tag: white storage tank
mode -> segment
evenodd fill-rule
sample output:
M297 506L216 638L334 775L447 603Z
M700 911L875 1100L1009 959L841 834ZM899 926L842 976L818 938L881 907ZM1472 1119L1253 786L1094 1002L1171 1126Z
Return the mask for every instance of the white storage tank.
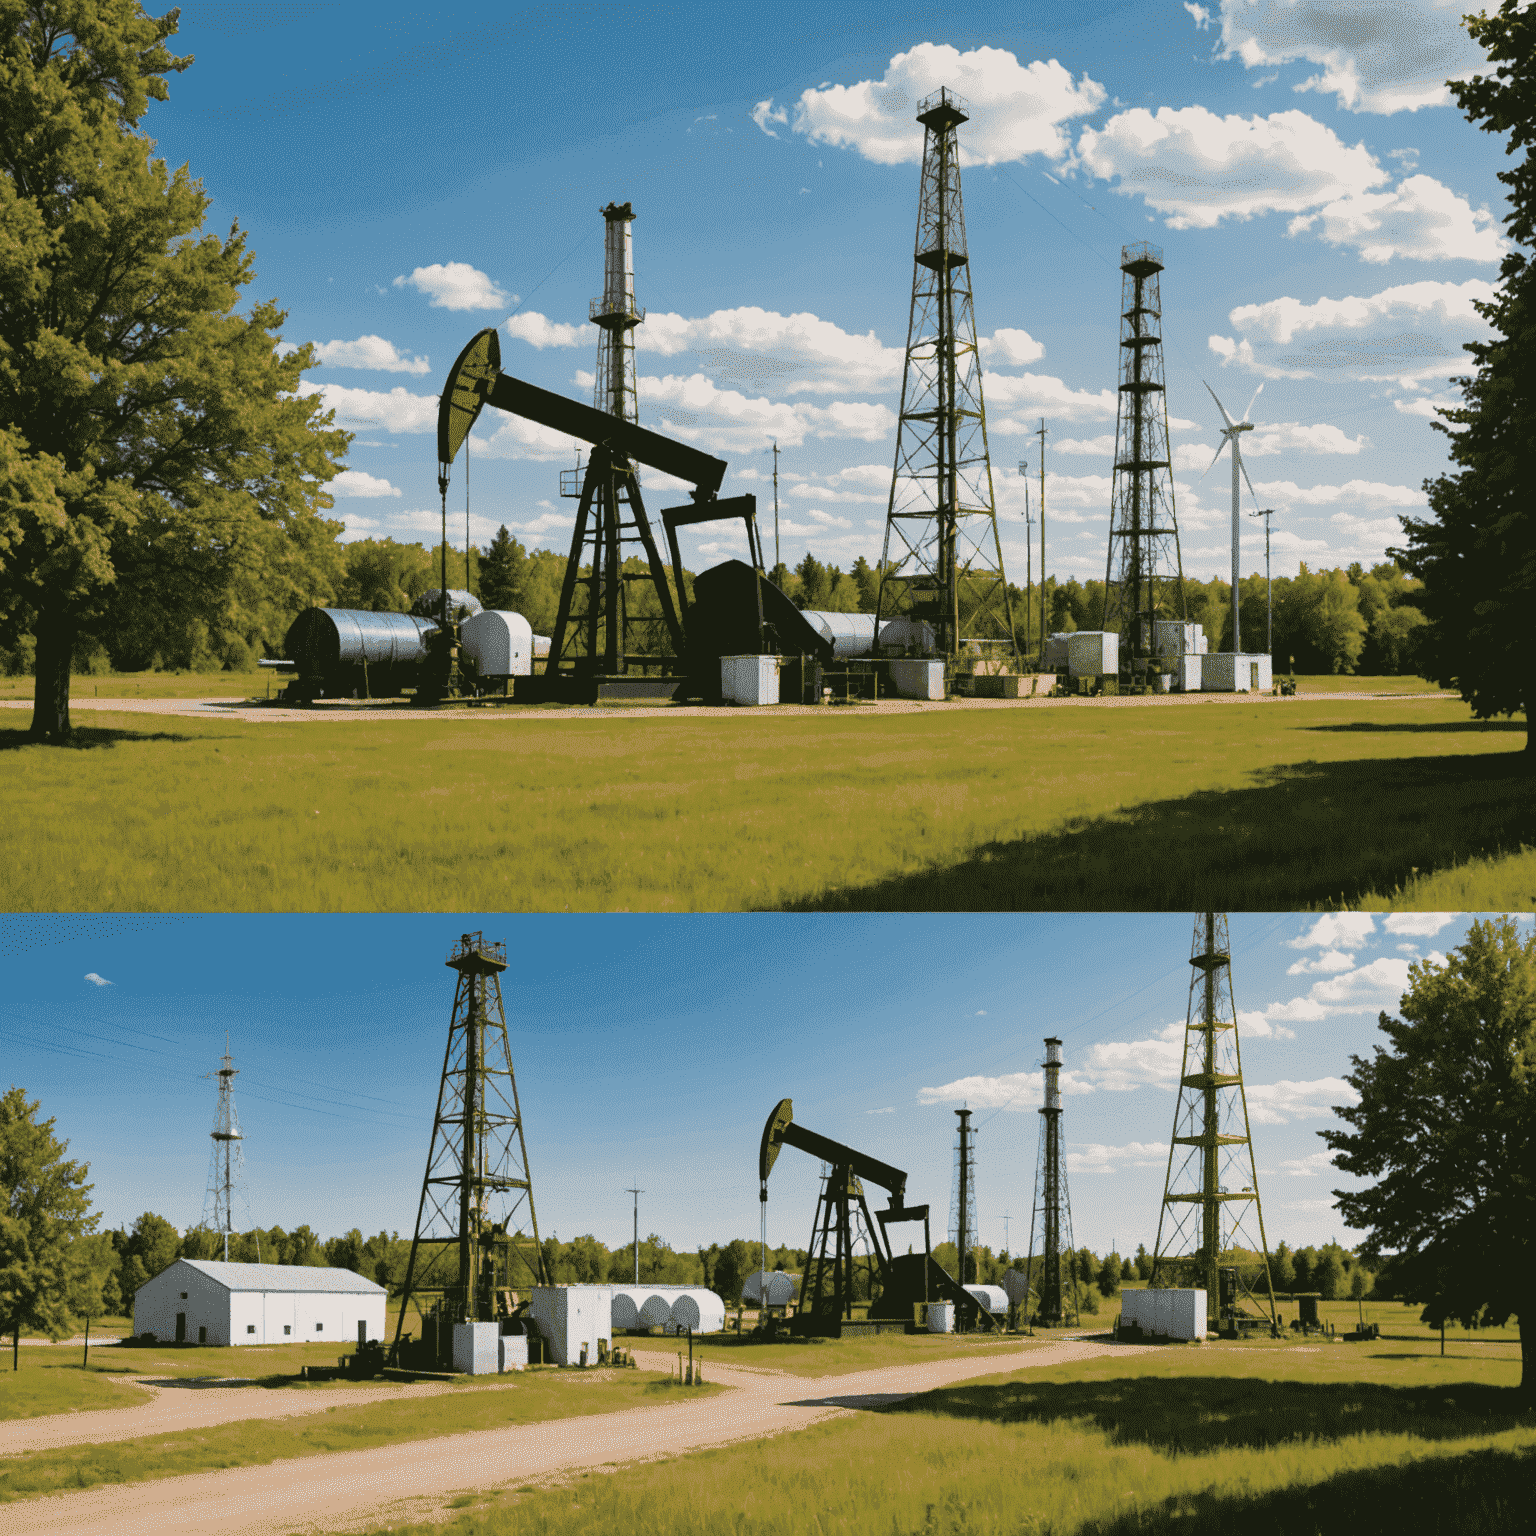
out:
M762 1272L754 1270L747 1277L742 1288L742 1297L744 1302L751 1305L762 1305L764 1301L763 1293L766 1289L766 1304L771 1307L783 1307L792 1304L796 1297L798 1277L781 1271Z
M520 1371L528 1365L528 1338L526 1334L513 1335L503 1334L498 1337L499 1368L501 1372Z
M937 701L945 698L944 677L944 661L895 658L888 662L888 675L891 686L900 697Z
M611 1324L614 1330L639 1328L639 1306L632 1292L615 1289L611 1306Z
M530 624L521 614L493 610L478 613L463 621L460 628L462 646L482 677L531 676L534 655L534 639Z
M456 1323L453 1328L452 1358L454 1371L473 1375L496 1374L501 1368L499 1341L499 1324L493 1321L483 1322Z
M898 617L887 620L880 628L879 641L882 648L917 652L929 656L937 646L937 636L933 626L926 621L912 619L908 617Z
M780 669L782 658L775 655L754 655L722 656L720 660L722 697L725 702L738 705L759 706L780 703Z
M994 1316L1005 1315L1008 1309L1009 1299L1007 1291L1001 1286L977 1284L971 1284L964 1287L965 1291L980 1303L984 1310Z
M948 1302L932 1302L927 1305L926 1312L927 1325L929 1333L952 1333L954 1329L954 1305Z
M596 1363L598 1341L611 1339L612 1287L607 1285L570 1285L566 1286L534 1286L531 1293L530 1313L548 1347L550 1362L559 1365L579 1365L582 1346L586 1345L589 1363Z
M663 1326L671 1319L672 1297L653 1292L645 1298L639 1313L639 1326L646 1327Z
M715 1292L699 1288L691 1288L674 1300L671 1310L671 1318L667 1326L667 1332L691 1331L695 1333L711 1333L720 1331L724 1327L725 1311L724 1303Z
M876 616L872 614L803 610L802 617L832 642L834 659L864 658L872 654L875 640Z
M1075 677L1113 675L1118 673L1118 634L1110 631L1076 631L1069 637L1067 658L1069 674Z
M1042 670L1060 673L1067 673L1070 650L1071 632L1056 632L1049 636L1046 642Z
M1205 659L1200 653L1182 655L1174 659L1173 687L1175 691L1188 692L1201 691L1203 664Z

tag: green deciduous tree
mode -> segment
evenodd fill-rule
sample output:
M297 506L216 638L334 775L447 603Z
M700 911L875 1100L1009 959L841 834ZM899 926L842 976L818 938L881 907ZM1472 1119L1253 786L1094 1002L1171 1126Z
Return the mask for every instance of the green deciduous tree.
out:
M96 1220L89 1207L88 1166L65 1158L68 1143L57 1139L54 1119L39 1119L40 1102L28 1101L22 1089L12 1086L0 1100L0 1329L13 1335L13 1367L21 1329L37 1330L58 1339L75 1325L70 1302L82 1299L80 1254L71 1255L78 1241L93 1229Z
M346 545L343 551L344 573L335 590L335 602L338 607L379 612L407 612L417 596L437 583L429 551L419 543L401 543L389 538L356 540Z
M255 273L238 226L223 239L200 233L210 200L185 166L171 171L137 127L151 100L167 99L166 76L191 64L165 49L179 16L147 17L136 0L0 0L0 618L11 633L35 635L36 697L32 734L50 741L69 735L69 666L82 632L138 629L198 660L245 650L270 618L274 588L295 607L330 588L338 525L319 515L332 504L323 490L351 438L330 426L317 397L298 393L311 348L278 354L282 313L269 301L239 315L234 308Z
M1530 717L1533 660L1531 613L1536 612L1536 517L1530 489L1536 474L1536 268L1529 254L1536 240L1536 14L1519 0L1503 0L1495 13L1467 16L1465 24L1496 69L1449 85L1466 117L1486 131L1507 136L1506 154L1521 156L1512 169L1499 173L1512 208L1504 223L1511 240L1493 299L1474 305L1495 331L1492 340L1466 344L1478 371L1456 379L1465 403L1440 413L1456 472L1425 482L1433 519L1404 519L1409 547L1393 553L1425 581L1424 610L1432 626L1419 646L1426 674L1459 690L1479 718L1527 712L1526 770L1536 769L1536 735Z
M151 1212L144 1212L135 1222L122 1247L121 1276L120 1284L126 1301L131 1307L133 1298L140 1287L175 1261L180 1253L180 1239L175 1227L163 1217Z
M1336 1192L1338 1208L1350 1226L1369 1234L1360 1254L1371 1261L1394 1249L1393 1282L1398 1295L1428 1303L1426 1319L1500 1322L1520 1316L1524 1390L1536 1390L1530 1359L1536 1307L1536 936L1524 937L1512 917L1471 923L1465 940L1444 963L1414 962L1398 1018L1379 1016L1390 1048L1377 1047L1371 1060L1355 1056L1348 1080L1360 1094L1360 1103L1337 1110L1353 1130L1322 1132L1341 1170L1377 1182L1357 1192Z

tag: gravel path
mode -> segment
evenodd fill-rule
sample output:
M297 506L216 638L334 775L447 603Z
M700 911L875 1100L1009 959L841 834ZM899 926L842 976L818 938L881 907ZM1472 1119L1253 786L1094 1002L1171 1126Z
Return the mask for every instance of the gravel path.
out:
M396 1445L31 1499L0 1506L0 1533L89 1533L93 1536L276 1536L280 1533L334 1531L378 1523L428 1519L459 1492L547 1480L571 1473L782 1433L979 1377L1141 1350L1135 1347L1067 1339L1007 1354L917 1363L817 1379L736 1370L710 1360L707 1378L734 1389L727 1395ZM636 1353L644 1368L667 1369L676 1356Z
M841 720L927 712L1109 708L1178 708L1243 703L1285 705L1373 700L1391 702L1456 701L1457 695L1442 692L1396 693L1353 692L1305 693L1286 699L1271 694L1225 693L1119 696L1093 698L961 699L946 701L888 700L834 708L785 704L763 709L678 705L571 707L560 709L475 707L431 710L384 702L361 704L333 700L305 708L225 699L71 698L71 716L97 711L189 718L222 718L254 723L423 720L454 722L489 719L513 723L583 719L665 719L696 718L754 720L789 718L808 715ZM32 711L32 700L0 700L0 708Z

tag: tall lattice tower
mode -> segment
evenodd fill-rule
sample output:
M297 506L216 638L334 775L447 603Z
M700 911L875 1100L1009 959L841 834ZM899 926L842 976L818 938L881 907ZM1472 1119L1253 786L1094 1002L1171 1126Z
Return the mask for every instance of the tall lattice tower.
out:
M1220 1297L1223 1315L1237 1299L1221 1282L1221 1269L1252 1269L1253 1256L1262 1259L1262 1285L1270 1318L1274 1320L1274 1298L1242 1074L1226 914L1203 913L1196 919L1190 959L1191 974L1181 1078L1153 1263L1153 1282L1174 1275L1206 1290L1208 1307ZM1241 1280L1251 1296L1253 1285Z
M1161 248L1145 242L1122 247L1122 289L1118 413L1110 533L1107 557L1105 629L1119 632L1120 677L1130 686L1144 688L1158 648L1155 626L1158 619L1184 622L1186 609L1169 446L1160 300Z
M921 102L917 120L926 128L914 260L914 274L898 433L881 568L878 617L907 616L933 624L939 653L954 658L965 638L1001 639L1018 651L997 526L963 208L957 127L969 120L962 99L944 88Z
M948 1235L957 1250L957 1281L962 1285L974 1282L967 1272L967 1259L977 1243L975 1128L970 1125L971 1112L968 1107L955 1111L959 1123L958 1127Z
M1040 1110L1041 1120L1026 1280L1038 1300L1035 1316L1044 1327L1079 1323L1078 1289L1067 1174L1062 1152L1060 1078L1062 1040L1047 1036L1044 1069L1044 1103ZM1041 1236L1041 1251L1037 1259L1035 1241L1037 1233Z
M432 1134L392 1355L398 1359L407 1307L413 1302L424 1320L424 1338L441 1358L448 1350L453 1322L490 1321L513 1310L512 1286L548 1281L538 1234L531 1179L499 978L506 968L505 947L474 933L462 935L445 962L458 976Z
M661 555L642 501L636 468L628 458L599 443L589 453L587 466L561 473L562 495L579 499L571 550L552 636L546 676L565 668L578 675L623 675L634 665L660 664L669 643L673 659L681 653L682 633ZM589 317L600 330L593 406L631 422L637 421L634 330L646 316L636 303L631 225L635 216L631 203L605 206L604 293L589 304ZM630 594L623 562L636 555L644 557L657 600L654 612L641 612Z
M213 1144L200 1226L222 1235L224 1260L228 1262L230 1238L235 1233L234 1208L237 1201L249 1215L244 1180L243 1137L235 1105L233 1080L239 1069L234 1069L227 1036L226 1050L217 1073L219 1094L214 1127L210 1134Z

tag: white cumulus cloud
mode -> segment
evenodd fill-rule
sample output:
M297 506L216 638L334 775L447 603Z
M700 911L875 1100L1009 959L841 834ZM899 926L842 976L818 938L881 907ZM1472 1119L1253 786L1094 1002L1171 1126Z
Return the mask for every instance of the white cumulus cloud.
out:
M757 103L752 110L750 116L760 129L770 137L778 138L777 134L769 124L774 123L787 126L788 120L787 110L774 108L772 97Z
M370 334L351 340L337 340L313 343L316 361L329 366L426 375L430 370L429 359L399 353L393 344L384 338Z
M1005 163L1038 153L1059 161L1071 148L1063 125L1096 110L1107 98L1104 88L1084 75L1079 81L1056 60L1022 63L1008 50L986 47L964 52L946 44L922 43L892 58L881 80L864 80L849 86L830 84L804 91L796 104L793 127L812 142L853 149L872 162L889 165L921 161L925 127L916 121L919 102L943 86L964 99L970 121L959 132L962 165ZM765 121L774 121L770 102L758 104Z
M436 428L438 401L436 397L413 395L399 385L386 393L304 380L298 385L297 393L302 396L319 394L326 409L335 411L338 421L348 425L376 426L393 433L431 432Z
M85 974L83 979L95 986L100 987L115 985L111 981L94 972Z
M523 341L541 350L547 347L572 347L596 343L596 329L589 325L576 325L552 321L542 314L534 311L526 311L509 317L502 327L509 337Z
M1300 213L1366 193L1390 178L1365 145L1346 146L1329 128L1301 111L1291 110L1264 117L1220 116L1199 105L1185 108L1160 107L1155 113L1139 107L1114 115L1100 130L1084 129L1078 143L1076 162L1100 179L1118 181L1115 191L1140 196L1175 229L1215 227L1223 218L1246 219L1272 212Z
M1312 973L1333 974L1354 968L1355 962L1351 955L1340 950L1330 949L1313 958L1303 957L1288 968L1286 974L1295 975Z
M1279 1166L1283 1173L1290 1176L1311 1177L1327 1173L1332 1167L1333 1152L1325 1149L1308 1154L1300 1158L1281 1160Z
M1432 937L1456 919L1456 913L1414 912L1387 914L1382 924L1387 932L1418 937Z
M981 1075L968 1076L940 1086L919 1088L919 1104L968 1103L977 1108L1009 1109L1020 1112L1038 1110L1043 1096L1043 1073L1036 1071L993 1076ZM1060 1088L1063 1095L1079 1095L1094 1092L1093 1086L1068 1069L1060 1073Z
M1332 948L1352 951L1362 947L1375 933L1375 918L1369 913L1342 912L1320 916L1306 933L1285 942L1287 946L1298 949L1315 948Z
M1239 57L1247 68L1266 68L1303 61L1321 69L1294 86L1295 90L1332 94L1340 107L1357 112L1388 114L1450 103L1446 80L1467 78L1485 64L1485 57L1461 24L1465 0L1221 0L1221 57ZM1200 28L1211 20L1204 7L1185 4Z
M400 497L403 493L386 479L376 477L363 471L349 469L339 472L325 487L335 496L364 498Z
M453 310L496 309L515 302L515 298L503 292L490 277L467 263L449 262L416 268L407 276L398 276L394 281L394 287L412 288L428 297L432 306Z
M1332 1113L1333 1107L1340 1104L1352 1105L1358 1102L1359 1095L1349 1083L1339 1077L1327 1077L1304 1082L1285 1080L1270 1084L1244 1085L1250 1120L1263 1124L1287 1124L1291 1119L1325 1117Z
M1466 260L1496 264L1507 248L1491 212L1471 208L1470 202L1434 178L1421 174L1410 176L1391 191L1354 192L1331 201L1314 214L1298 214L1287 227L1291 235L1314 229L1330 244L1355 248L1364 261L1379 265L1397 257L1421 260Z
M1068 1171L1075 1174L1111 1174L1126 1166L1135 1167L1165 1166L1169 1149L1163 1144L1133 1142L1122 1146L1110 1146L1102 1144L1082 1144L1068 1150L1066 1160Z
M994 365L1024 366L1039 360L1045 353L1044 345L1032 338L1025 330L1000 328L989 337L978 337L978 348L983 359Z

